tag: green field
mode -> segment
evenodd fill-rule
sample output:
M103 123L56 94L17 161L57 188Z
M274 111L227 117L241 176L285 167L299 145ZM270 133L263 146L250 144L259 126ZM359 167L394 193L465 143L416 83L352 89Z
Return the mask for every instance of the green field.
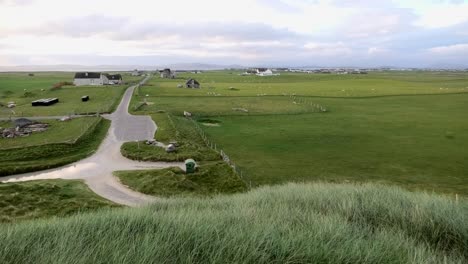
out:
M59 89L51 89L56 83L63 82L73 82L74 73L58 72L51 73L34 73L34 76L30 76L26 73L0 73L0 103L5 105L9 102L14 102L18 105L14 109L9 109L5 107L0 107L0 117L39 116L61 116L71 114L77 114L100 113L111 112L117 106L124 91L128 85L112 86L82 86L78 87L72 86L64 86ZM46 107L32 107L30 102L42 98L59 98L59 103ZM123 74L124 82L135 83L143 77L132 77L128 74ZM81 102L81 96L88 95L91 101L85 102Z
M48 169L65 165L87 157L95 152L106 135L110 125L110 121L101 118L89 117L74 119L65 123L60 123L53 121L49 131L42 132L25 138L7 139L0 139L1 146L0 151L0 176L4 176L9 175L28 172Z
M399 188L369 185L333 184L290 184L286 186L264 187L247 193L216 197L212 199L184 198L162 199L156 204L142 208L108 210L60 219L29 221L13 225L0 225L0 255L3 263L129 263L372 263L466 263L468 259L468 224L468 205L465 199L457 201L439 196L405 191Z
M82 212L104 208L118 207L117 205L94 194L83 182L76 180L42 180L40 181L35 181L19 183L0 183L0 223L11 223L23 220L27 220L50 217L63 217Z
M49 124L48 130L41 133L34 133L27 137L21 137L10 139L0 138L0 150L3 150L11 148L22 148L46 144L69 143L73 143L77 140L90 129L93 129L101 119L97 117L88 117L84 118L76 118L69 121L63 122L56 120L32 120L41 123L45 123ZM7 121L0 121L0 127L6 128L9 127L14 127L14 123Z
M299 96L348 97L366 97L392 95L434 94L457 93L468 92L468 75L464 73L434 73L430 72L406 73L402 72L390 73L378 73L372 72L366 75L335 75L292 73L283 73L279 76L264 77L254 76L238 76L239 72L217 71L213 71L200 74L181 73L178 79L173 80L154 78L145 86L141 87L138 92L140 96L206 96L210 97L229 96L247 96L295 94ZM196 89L176 88L178 84L184 84L185 78L193 77L201 82L202 89Z
M279 184L294 181L364 182L368 181L399 185L411 189L468 195L468 151L468 123L465 118L468 108L468 74L451 72L372 72L366 75L335 75L286 73L271 77L239 76L237 72L215 71L196 75L185 73L175 80L154 78L145 86L136 91L129 109L136 114L153 114L158 111L168 112L176 120L185 111L191 112L211 141L226 152L252 185ZM203 84L201 89L176 88L178 83L183 83L183 77L193 76ZM327 112L317 111L319 106ZM147 105L140 105L146 100Z

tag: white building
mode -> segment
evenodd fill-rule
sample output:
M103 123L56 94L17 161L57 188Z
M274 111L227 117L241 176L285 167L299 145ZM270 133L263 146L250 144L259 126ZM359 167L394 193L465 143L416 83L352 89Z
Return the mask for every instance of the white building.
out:
M104 74L96 72L79 72L75 74L74 80L73 84L77 86L92 85L104 85L109 84L109 80L105 73Z
M255 75L260 76L273 76L273 72L269 69L257 69L257 74Z

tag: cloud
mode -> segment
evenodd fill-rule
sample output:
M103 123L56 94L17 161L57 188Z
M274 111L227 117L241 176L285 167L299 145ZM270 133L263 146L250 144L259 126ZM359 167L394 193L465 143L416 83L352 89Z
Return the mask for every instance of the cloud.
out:
M446 46L435 47L428 49L429 52L435 54L442 55L457 56L468 55L468 43L464 44L458 44Z
M15 30L13 33L42 36L47 35L77 37L84 37L99 36L110 39L117 40L142 40L162 38L172 38L177 37L188 42L199 39L215 39L229 41L237 41L246 40L255 41L266 40L301 39L300 35L284 28L275 28L269 25L261 23L231 22L211 22L191 24L185 23L176 24L162 23L146 23L136 22L128 17L122 17L100 16L95 15L91 16L69 18L65 20L48 22L41 25Z
M347 46L343 43L341 42L331 43L327 43L309 42L304 45L305 50L306 50L309 55L322 56L337 56L348 55L352 54L352 49Z

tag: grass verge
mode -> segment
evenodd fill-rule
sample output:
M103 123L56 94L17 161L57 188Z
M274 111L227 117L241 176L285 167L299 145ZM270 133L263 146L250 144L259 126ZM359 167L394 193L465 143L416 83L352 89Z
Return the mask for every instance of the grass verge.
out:
M46 180L42 181L36 181L17 183L0 183L0 223L7 223L47 217L59 217L68 216L76 213L103 208L117 207L117 205L94 194L82 181L74 180Z
M329 184L316 183L259 188L249 193L217 197L212 199L182 198L167 199L145 208L104 211L57 220L28 222L12 225L0 226L0 255L4 263L64 263L282 263L466 263L468 259L467 251L468 243L468 205L464 199L457 202L440 196L421 193L412 193L398 188L367 184L363 185Z
M242 192L247 190L245 183L241 180L231 167L222 161L216 162L205 162L200 165L195 173L191 174L187 174L181 169L177 167L160 170L117 172L115 173L122 183L139 192L147 194L162 197L187 195L198 196L210 196L222 193L231 193Z

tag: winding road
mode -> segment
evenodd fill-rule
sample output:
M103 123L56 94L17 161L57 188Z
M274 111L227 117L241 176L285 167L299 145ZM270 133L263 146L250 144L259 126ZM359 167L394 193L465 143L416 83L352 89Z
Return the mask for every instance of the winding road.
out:
M183 163L149 162L140 162L127 159L121 155L120 148L124 142L132 141L153 139L155 132L157 128L150 116L133 116L128 113L129 106L134 90L137 86L132 86L127 89L116 111L109 115L103 115L103 117L112 121L110 129L106 137L95 154L87 158L69 165L53 169L37 172L8 176L1 179L3 183L12 182L17 182L48 179L81 179L97 194L116 203L131 206L141 206L156 201L156 197L145 195L131 190L119 182L117 178L113 176L113 171L128 170L137 170L160 169L170 167L179 167L184 169ZM147 81L151 77L146 77L141 84Z

